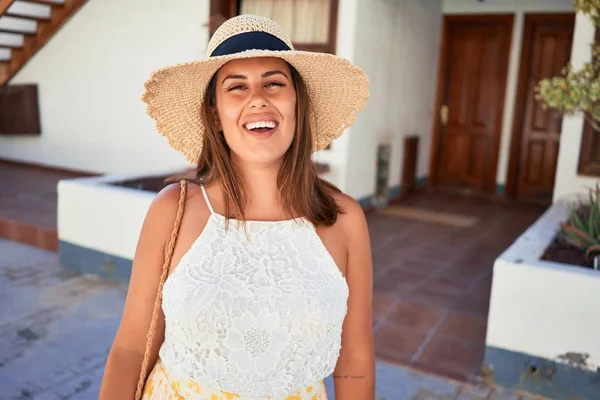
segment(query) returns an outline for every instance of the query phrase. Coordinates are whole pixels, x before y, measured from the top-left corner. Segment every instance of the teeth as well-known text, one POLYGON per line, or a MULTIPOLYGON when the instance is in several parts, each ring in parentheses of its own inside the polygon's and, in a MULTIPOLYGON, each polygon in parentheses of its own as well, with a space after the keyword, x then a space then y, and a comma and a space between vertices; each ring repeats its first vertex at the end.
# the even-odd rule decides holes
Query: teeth
POLYGON ((254 122, 245 124, 246 129, 250 130, 254 129, 263 128, 275 128, 276 124, 274 121, 257 121, 259 122, 254 122))

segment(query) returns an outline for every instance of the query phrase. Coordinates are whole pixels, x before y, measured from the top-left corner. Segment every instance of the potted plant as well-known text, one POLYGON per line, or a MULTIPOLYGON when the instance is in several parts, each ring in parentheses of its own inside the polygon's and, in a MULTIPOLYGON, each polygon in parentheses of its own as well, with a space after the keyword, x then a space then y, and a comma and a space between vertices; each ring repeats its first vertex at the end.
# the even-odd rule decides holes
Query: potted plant
MULTIPOLYGON (((536 87, 536 99, 541 102, 544 109, 553 108, 565 115, 581 114, 594 129, 600 131, 600 57, 600 45, 595 42, 591 44, 593 57, 591 61, 586 63, 578 70, 573 69, 572 63, 568 63, 562 71, 562 75, 541 80, 536 87)), ((594 259, 600 252, 600 230, 599 191, 597 187, 590 190, 588 198, 584 201, 579 202, 570 208, 568 220, 560 223, 560 230, 542 258, 547 260, 598 268, 598 263, 594 263, 594 259)), ((597 28, 600 24, 600 0, 574 0, 574 9, 579 13, 586 15, 597 28)))
MULTIPOLYGON (((482 374, 486 381, 520 391, 541 395, 553 399, 600 399, 600 326, 597 316, 597 308, 587 306, 595 303, 600 292, 600 272, 594 269, 594 260, 600 253, 600 183, 574 204, 557 201, 494 261, 493 275, 482 374)), ((541 80, 536 87, 536 96, 544 108, 554 108, 564 115, 583 114, 593 128, 600 130, 600 46, 592 43, 593 58, 576 71, 569 63, 563 70, 561 75, 541 80)), ((588 16, 595 26, 600 26, 600 0, 574 0, 574 7, 577 12, 588 16)))

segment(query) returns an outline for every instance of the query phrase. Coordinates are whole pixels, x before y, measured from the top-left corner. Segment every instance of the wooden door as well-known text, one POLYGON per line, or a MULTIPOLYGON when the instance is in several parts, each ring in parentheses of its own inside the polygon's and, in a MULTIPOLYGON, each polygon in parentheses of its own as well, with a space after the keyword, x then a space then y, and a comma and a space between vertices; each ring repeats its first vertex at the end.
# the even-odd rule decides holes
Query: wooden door
POLYGON ((519 199, 546 202, 551 202, 554 185, 562 120, 560 113, 552 109, 544 110, 541 103, 535 99, 535 87, 541 79, 559 75, 569 61, 570 57, 575 18, 574 14, 551 14, 547 15, 526 15, 521 62, 517 108, 511 153, 511 166, 507 180, 510 186, 510 195, 519 199))
POLYGON ((439 95, 438 102, 440 115, 434 135, 433 162, 432 169, 434 173, 433 182, 435 186, 490 194, 494 193, 498 154, 498 150, 512 27, 512 15, 486 16, 475 15, 471 16, 445 16, 440 80, 438 90, 439 95))

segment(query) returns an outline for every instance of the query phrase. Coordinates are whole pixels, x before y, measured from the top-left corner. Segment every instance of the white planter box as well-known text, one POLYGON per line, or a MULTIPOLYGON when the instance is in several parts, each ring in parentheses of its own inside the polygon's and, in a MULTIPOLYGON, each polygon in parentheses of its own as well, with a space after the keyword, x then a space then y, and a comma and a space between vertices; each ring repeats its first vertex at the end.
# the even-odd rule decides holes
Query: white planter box
POLYGON ((145 174, 113 175, 63 180, 58 183, 58 222, 59 252, 61 263, 64 267, 86 273, 90 273, 121 282, 128 280, 137 242, 146 213, 156 193, 147 191, 112 185, 111 182, 168 175, 176 172, 172 170, 145 174))
POLYGON ((568 219, 568 210, 564 204, 558 203, 551 207, 496 260, 494 266, 484 364, 490 369, 494 381, 500 385, 544 395, 553 399, 571 398, 600 399, 600 377, 597 369, 600 365, 600 272, 587 268, 540 260, 541 256, 552 241, 559 228, 559 222, 568 219))

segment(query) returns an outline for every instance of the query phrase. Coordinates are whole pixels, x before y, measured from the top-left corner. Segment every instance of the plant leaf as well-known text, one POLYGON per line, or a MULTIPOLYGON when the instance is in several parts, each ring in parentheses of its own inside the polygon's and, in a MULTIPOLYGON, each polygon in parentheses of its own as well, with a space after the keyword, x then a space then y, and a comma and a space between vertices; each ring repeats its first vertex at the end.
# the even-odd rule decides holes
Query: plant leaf
POLYGON ((566 224, 562 227, 563 232, 571 239, 581 244, 576 245, 586 251, 586 248, 593 245, 599 243, 594 237, 590 237, 588 233, 572 225, 566 224))
POLYGON ((586 257, 588 257, 594 252, 600 252, 600 244, 596 244, 591 246, 585 252, 586 257))
POLYGON ((573 225, 582 231, 586 231, 587 229, 586 225, 583 222, 579 216, 577 211, 575 211, 571 213, 571 218, 573 225))
POLYGON ((598 220, 598 211, 597 207, 595 207, 593 201, 590 205, 590 210, 588 220, 588 231, 589 235, 593 238, 597 236, 597 232, 595 228, 596 224, 595 222, 598 220))

